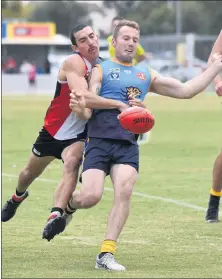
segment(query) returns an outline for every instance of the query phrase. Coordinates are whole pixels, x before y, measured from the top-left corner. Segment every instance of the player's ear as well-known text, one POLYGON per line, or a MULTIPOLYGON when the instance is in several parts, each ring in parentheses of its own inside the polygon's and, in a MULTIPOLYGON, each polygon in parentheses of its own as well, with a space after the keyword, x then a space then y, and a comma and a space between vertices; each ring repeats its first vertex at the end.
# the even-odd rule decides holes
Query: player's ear
POLYGON ((76 45, 72 45, 71 47, 74 52, 78 52, 79 50, 77 46, 76 45))
POLYGON ((116 41, 114 37, 112 39, 112 44, 115 49, 116 43, 116 41))

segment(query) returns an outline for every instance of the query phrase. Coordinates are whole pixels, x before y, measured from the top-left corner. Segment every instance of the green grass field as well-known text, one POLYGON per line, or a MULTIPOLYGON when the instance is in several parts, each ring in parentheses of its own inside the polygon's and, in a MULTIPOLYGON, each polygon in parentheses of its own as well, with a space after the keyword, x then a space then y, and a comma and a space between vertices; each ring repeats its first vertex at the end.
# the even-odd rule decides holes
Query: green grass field
MULTIPOLYGON (((120 237, 116 254, 116 259, 127 268, 127 272, 117 273, 94 269, 95 259, 105 232, 107 216, 112 203, 113 194, 108 190, 113 188, 108 177, 104 187, 109 188, 104 193, 102 201, 95 207, 91 209, 78 211, 64 233, 56 237, 49 243, 41 239, 42 231, 51 208, 56 183, 60 178, 62 170, 62 163, 58 161, 52 163, 46 171, 42 174, 41 178, 50 180, 36 180, 30 188, 30 196, 19 209, 16 216, 10 221, 2 224, 2 278, 222 278, 222 222, 215 224, 206 224, 204 220, 211 185, 212 169, 213 163, 220 150, 222 142, 222 132, 221 119, 222 109, 221 100, 215 96, 200 96, 190 100, 175 100, 162 97, 148 97, 147 102, 156 119, 156 123, 151 133, 150 142, 140 147, 140 173, 133 197, 130 216, 120 237)), ((2 97, 2 200, 3 204, 13 193, 16 185, 16 176, 27 161, 32 145, 35 140, 42 125, 45 113, 50 101, 49 97, 26 96, 20 97, 2 97)))

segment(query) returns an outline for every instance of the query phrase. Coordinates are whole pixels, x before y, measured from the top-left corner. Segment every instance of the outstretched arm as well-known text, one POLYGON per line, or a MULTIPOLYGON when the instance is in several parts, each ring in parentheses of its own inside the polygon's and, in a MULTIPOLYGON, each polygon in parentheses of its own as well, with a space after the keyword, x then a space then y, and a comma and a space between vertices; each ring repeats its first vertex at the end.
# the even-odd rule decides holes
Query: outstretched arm
POLYGON ((196 77, 190 80, 185 83, 183 83, 173 78, 160 76, 156 76, 154 80, 152 81, 151 86, 149 91, 165 96, 181 99, 189 99, 193 97, 204 90, 210 83, 218 74, 222 69, 222 55, 221 55, 219 56, 218 56, 214 63, 207 68, 203 73, 196 77))

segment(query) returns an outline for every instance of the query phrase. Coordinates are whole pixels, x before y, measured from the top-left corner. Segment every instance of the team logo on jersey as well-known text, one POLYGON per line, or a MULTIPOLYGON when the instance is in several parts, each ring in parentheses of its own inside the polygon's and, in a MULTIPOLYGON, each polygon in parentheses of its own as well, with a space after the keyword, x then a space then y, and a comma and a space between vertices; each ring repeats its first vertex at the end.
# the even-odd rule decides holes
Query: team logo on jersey
POLYGON ((127 92, 128 98, 131 97, 131 98, 140 97, 142 93, 137 87, 127 87, 126 90, 127 88, 127 92))
POLYGON ((146 75, 143 73, 139 72, 138 74, 137 72, 137 77, 142 80, 146 80, 146 75))
POLYGON ((133 86, 129 87, 126 87, 126 91, 125 91, 121 89, 122 93, 122 97, 126 102, 129 98, 133 98, 140 97, 142 93, 137 87, 132 87, 133 86))
POLYGON ((110 80, 119 80, 120 72, 120 68, 114 68, 110 69, 110 80))

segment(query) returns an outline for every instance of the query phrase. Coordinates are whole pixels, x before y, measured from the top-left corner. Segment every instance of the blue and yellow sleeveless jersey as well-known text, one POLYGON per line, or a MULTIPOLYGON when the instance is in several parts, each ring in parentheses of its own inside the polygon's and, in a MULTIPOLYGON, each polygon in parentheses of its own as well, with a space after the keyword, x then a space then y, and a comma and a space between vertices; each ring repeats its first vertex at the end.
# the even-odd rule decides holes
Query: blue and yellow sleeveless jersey
MULTIPOLYGON (((99 65, 95 65, 99 68, 101 75, 101 87, 100 96, 106 98, 118 100, 128 104, 129 96, 130 96, 144 100, 145 97, 149 90, 153 77, 150 70, 145 68, 142 69, 138 67, 131 64, 125 63, 123 64, 114 58, 111 60, 107 60, 103 62, 99 65)), ((136 145, 136 135, 131 133, 123 128, 122 128, 117 117, 120 112, 116 109, 110 109, 108 110, 94 110, 91 118, 88 122, 88 137, 112 139, 121 140, 125 140, 130 142, 136 145)))

